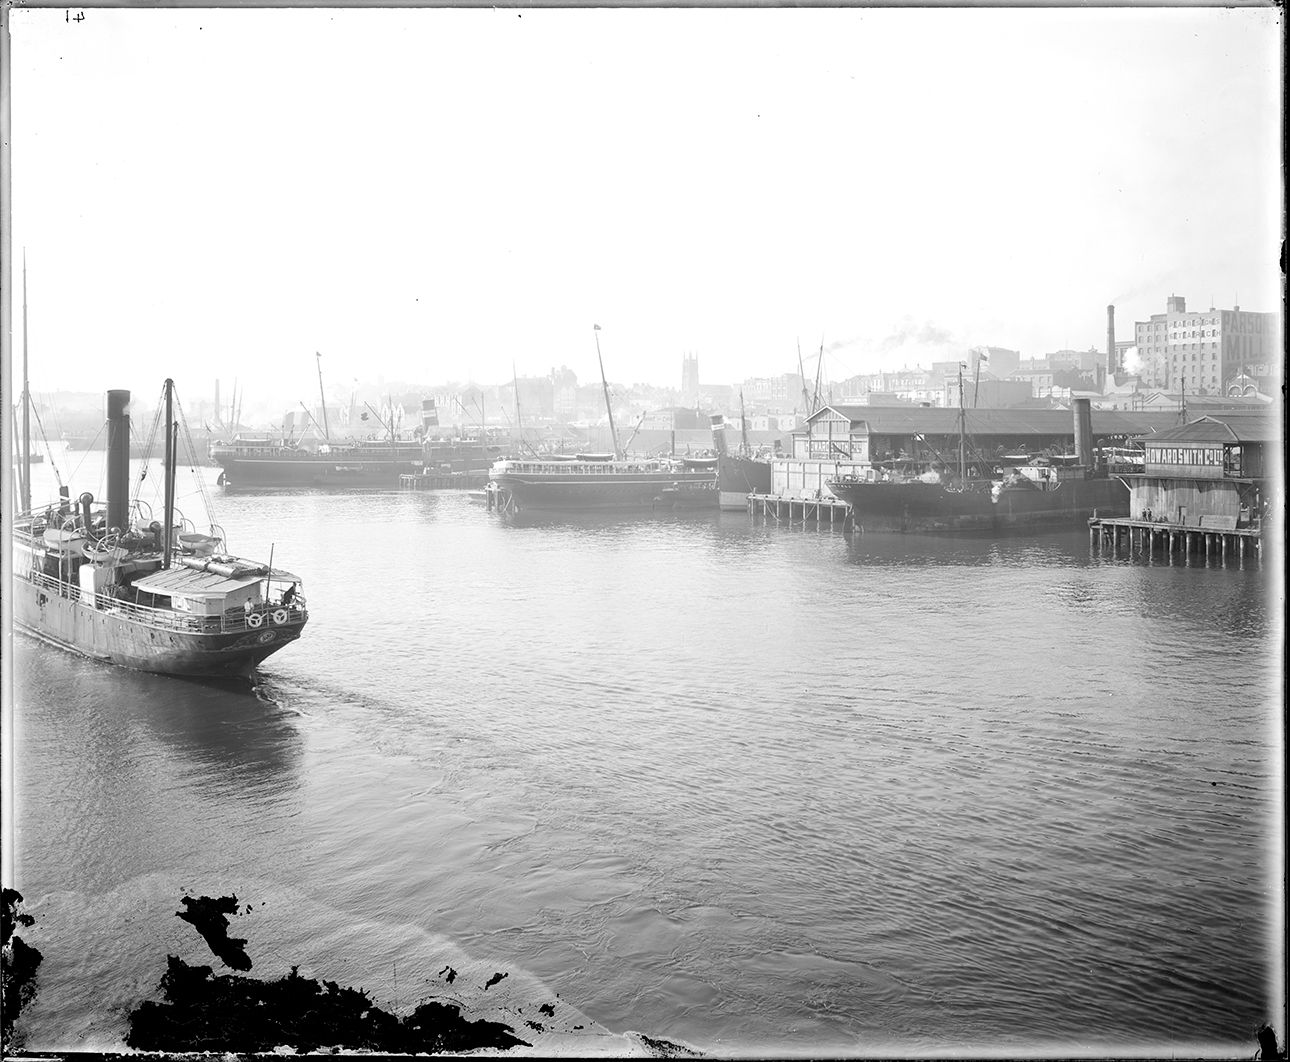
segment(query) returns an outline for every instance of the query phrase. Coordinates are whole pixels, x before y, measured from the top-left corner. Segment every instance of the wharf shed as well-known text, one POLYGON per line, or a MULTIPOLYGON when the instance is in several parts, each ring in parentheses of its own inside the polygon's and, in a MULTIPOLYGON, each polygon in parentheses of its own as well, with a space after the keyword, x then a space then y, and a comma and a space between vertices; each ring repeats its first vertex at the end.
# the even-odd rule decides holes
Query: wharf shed
MULTIPOLYGON (((772 490, 781 496, 808 497, 829 493, 826 480, 854 473, 857 467, 892 459, 932 460, 958 454, 960 410, 941 407, 882 407, 840 404, 823 406, 808 418, 804 431, 794 433, 791 456, 774 460, 772 490)), ((963 411, 964 424, 972 451, 990 457, 1025 454, 1066 454, 1074 451, 1075 419, 1071 410, 1033 408, 973 409, 963 411)), ((1095 446, 1117 444, 1178 425, 1178 413, 1095 410, 1091 411, 1091 439, 1095 446)))
POLYGON ((1281 452, 1281 426, 1267 413, 1254 415, 1243 413, 1213 413, 1187 423, 1138 437, 1144 449, 1144 472, 1123 476, 1130 489, 1130 519, 1185 526, 1222 526, 1234 528, 1258 526, 1273 502, 1275 455, 1281 452))
MULTIPOLYGON (((841 405, 824 407, 808 418, 806 430, 794 435, 793 456, 805 459, 843 457, 866 463, 890 457, 932 455, 929 446, 946 453, 958 446, 959 409, 940 407, 882 407, 841 405)), ((1069 452, 1073 446, 1075 432, 1072 412, 1062 409, 975 408, 963 411, 965 430, 977 449, 986 454, 1041 451, 1069 452)), ((1178 413, 1092 410, 1091 423, 1094 443, 1123 440, 1178 425, 1178 413)))

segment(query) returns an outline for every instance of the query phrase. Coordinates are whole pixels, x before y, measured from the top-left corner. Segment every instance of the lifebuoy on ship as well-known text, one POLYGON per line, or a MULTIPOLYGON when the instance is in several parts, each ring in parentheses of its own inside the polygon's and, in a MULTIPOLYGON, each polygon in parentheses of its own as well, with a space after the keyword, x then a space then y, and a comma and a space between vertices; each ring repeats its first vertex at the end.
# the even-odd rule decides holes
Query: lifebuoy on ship
POLYGON ((286 623, 288 619, 288 614, 287 610, 283 608, 278 608, 272 614, 272 622, 277 625, 282 625, 286 623))
POLYGON ((251 613, 247 615, 246 620, 248 626, 254 628, 258 628, 263 624, 264 618, 263 614, 257 613, 251 613))

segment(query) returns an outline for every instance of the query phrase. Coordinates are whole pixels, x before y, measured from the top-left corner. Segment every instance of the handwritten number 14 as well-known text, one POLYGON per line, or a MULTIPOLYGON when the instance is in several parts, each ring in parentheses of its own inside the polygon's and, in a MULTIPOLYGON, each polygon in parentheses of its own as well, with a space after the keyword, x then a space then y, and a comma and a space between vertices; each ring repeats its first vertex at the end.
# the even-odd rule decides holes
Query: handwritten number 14
POLYGON ((78 11, 77 15, 71 17, 70 10, 66 10, 65 13, 65 21, 69 22, 72 21, 81 22, 85 20, 85 16, 83 11, 78 11))

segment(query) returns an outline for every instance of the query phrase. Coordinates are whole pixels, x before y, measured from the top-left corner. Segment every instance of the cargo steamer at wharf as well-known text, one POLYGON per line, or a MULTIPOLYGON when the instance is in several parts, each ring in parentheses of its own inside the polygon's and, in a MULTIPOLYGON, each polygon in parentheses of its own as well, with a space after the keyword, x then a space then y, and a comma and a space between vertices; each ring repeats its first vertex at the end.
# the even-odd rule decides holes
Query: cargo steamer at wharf
POLYGON ((740 395, 742 440, 738 452, 730 452, 725 433, 724 416, 716 413, 710 419, 716 457, 716 470, 718 485, 718 505, 723 510, 743 510, 748 504, 749 494, 768 494, 772 485, 772 464, 767 458, 755 456, 748 439, 747 418, 741 389, 740 395))
POLYGON ((46 642, 87 657, 129 668, 175 676, 229 678, 248 677, 265 659, 300 637, 309 617, 299 577, 265 564, 226 554, 221 529, 211 519, 210 534, 197 533, 174 508, 178 430, 172 381, 166 380, 164 395, 166 425, 163 521, 153 521, 145 503, 129 496, 129 390, 108 391, 107 502, 99 503, 86 492, 72 505, 68 488, 62 487, 57 502, 33 509, 28 495, 13 525, 13 615, 17 627, 46 642))
MULTIPOLYGON (((237 437, 231 443, 212 446, 211 459, 222 468, 217 481, 222 487, 238 489, 388 489, 403 486, 406 477, 421 477, 446 486, 479 486, 492 462, 502 453, 502 447, 479 440, 431 438, 431 431, 439 425, 433 400, 424 401, 422 411, 422 424, 415 438, 399 439, 391 426, 385 439, 351 440, 341 443, 324 442, 312 449, 287 438, 266 435, 237 437)), ((330 437, 324 425, 324 438, 330 437)))
POLYGON ((1047 527, 1084 525, 1093 516, 1127 515, 1130 492, 1124 480, 1094 460, 1089 399, 1075 399, 1073 411, 1076 454, 995 468, 978 460, 968 463, 966 417, 960 406, 959 468, 956 476, 943 466, 914 474, 876 468, 828 480, 828 490, 851 507, 851 528, 868 532, 1001 532, 1047 527))

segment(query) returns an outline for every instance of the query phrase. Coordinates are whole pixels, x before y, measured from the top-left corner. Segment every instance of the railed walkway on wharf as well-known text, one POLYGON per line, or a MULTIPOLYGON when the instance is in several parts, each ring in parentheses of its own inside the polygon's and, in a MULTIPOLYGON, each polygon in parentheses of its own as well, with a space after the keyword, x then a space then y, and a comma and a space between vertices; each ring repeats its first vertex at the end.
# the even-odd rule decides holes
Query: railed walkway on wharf
POLYGON ((813 522, 818 530, 826 526, 846 531, 851 530, 851 516, 849 504, 832 497, 811 499, 753 493, 748 495, 748 511, 753 518, 760 514, 764 519, 782 523, 806 525, 813 522))
POLYGON ((1230 563, 1241 568, 1262 563, 1262 539, 1260 526, 1241 528, 1219 524, 1235 523, 1234 518, 1202 517, 1202 523, 1195 525, 1122 517, 1102 518, 1095 516, 1089 520, 1091 550, 1096 552, 1105 547, 1113 556, 1124 550, 1130 558, 1139 556, 1149 560, 1162 559, 1172 564, 1178 556, 1183 564, 1216 562, 1225 566, 1230 563))

